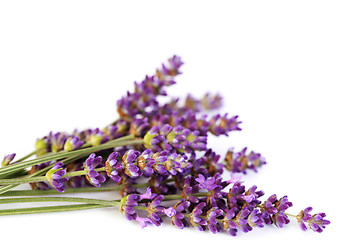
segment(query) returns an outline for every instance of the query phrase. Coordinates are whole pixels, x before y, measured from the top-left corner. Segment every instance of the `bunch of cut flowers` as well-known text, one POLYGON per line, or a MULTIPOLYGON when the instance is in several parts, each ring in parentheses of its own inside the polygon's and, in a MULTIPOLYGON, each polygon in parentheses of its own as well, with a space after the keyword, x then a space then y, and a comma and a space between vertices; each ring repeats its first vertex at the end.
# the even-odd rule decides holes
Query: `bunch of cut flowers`
POLYGON ((172 224, 180 229, 192 226, 201 231, 216 233, 225 231, 234 236, 239 232, 248 232, 266 225, 275 225, 281 229, 293 219, 298 222, 302 230, 310 229, 320 233, 331 222, 325 219, 325 213, 311 214, 312 208, 308 207, 296 215, 288 212, 292 205, 287 196, 280 197, 275 194, 265 197, 265 193, 256 186, 245 187, 240 177, 248 171, 256 171, 266 163, 264 157, 256 152, 231 147, 224 156, 217 154, 207 143, 208 136, 228 136, 232 131, 241 131, 239 117, 226 114, 214 114, 222 105, 222 97, 218 94, 206 94, 199 99, 189 95, 184 99, 168 98, 166 88, 173 85, 183 63, 180 57, 175 55, 159 68, 154 74, 135 84, 134 89, 117 101, 117 111, 120 118, 103 128, 75 130, 71 133, 61 132, 52 132, 36 140, 34 151, 21 158, 16 158, 15 154, 7 154, 1 163, 0 174, 0 204, 35 202, 66 202, 66 205, 8 209, 0 209, 0 215, 12 215, 84 210, 89 209, 115 207, 129 220, 138 222, 142 228, 151 225, 160 226, 166 218, 170 219, 172 224), (77 197, 75 193, 107 192, 119 192, 118 200, 109 200, 77 197), (32 190, 19 190, 13 189, 22 184, 30 184, 32 190), (232 173, 230 179, 223 179, 225 171, 232 173), (75 195, 74 197, 62 197, 64 193, 75 195))

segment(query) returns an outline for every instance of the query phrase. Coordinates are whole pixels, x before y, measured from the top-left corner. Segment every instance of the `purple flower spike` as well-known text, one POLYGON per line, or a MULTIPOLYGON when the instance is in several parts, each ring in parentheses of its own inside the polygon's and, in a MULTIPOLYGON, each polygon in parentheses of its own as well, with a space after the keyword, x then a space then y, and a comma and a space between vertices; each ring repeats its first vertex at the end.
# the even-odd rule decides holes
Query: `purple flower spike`
POLYGON ((58 132, 54 134, 50 133, 49 138, 50 136, 51 147, 51 151, 55 153, 55 152, 59 152, 59 151, 63 150, 64 146, 65 143, 68 137, 69 136, 65 133, 61 132, 58 132))
POLYGON ((75 150, 81 148, 84 143, 85 142, 81 141, 79 137, 75 136, 76 137, 69 137, 66 141, 64 145, 64 151, 70 151, 75 150))
POLYGON ((289 223, 290 221, 285 213, 285 210, 292 206, 292 203, 288 201, 287 196, 285 196, 282 198, 278 200, 276 195, 275 194, 271 196, 261 205, 261 210, 263 213, 263 217, 265 224, 270 224, 275 223, 278 227, 282 228, 284 225, 289 223))
POLYGON ((252 227, 257 227, 261 228, 265 226, 264 225, 263 215, 260 211, 259 209, 254 209, 249 215, 247 220, 248 224, 252 227))
POLYGON ((110 154, 105 164, 105 169, 107 174, 113 181, 118 182, 121 180, 120 174, 123 168, 123 166, 122 161, 118 158, 120 157, 120 153, 116 152, 114 152, 110 154))
POLYGON ((301 229, 305 231, 309 228, 316 232, 320 233, 327 227, 325 226, 330 224, 330 221, 325 219, 326 215, 325 213, 319 213, 312 215, 309 213, 312 211, 312 207, 308 207, 300 212, 297 216, 297 219, 300 225, 301 229), (307 223, 308 227, 307 227, 305 223, 307 223))
POLYGON ((5 156, 2 162, 1 166, 3 167, 12 163, 10 162, 15 158, 16 154, 14 153, 10 154, 9 154, 5 156))
POLYGON ((183 63, 180 57, 175 55, 173 57, 168 59, 168 65, 163 64, 161 69, 157 69, 156 74, 156 75, 166 86, 171 85, 175 83, 172 78, 173 77, 182 73, 179 70, 183 63))
POLYGON ((132 178, 140 176, 142 173, 139 167, 135 165, 136 161, 140 154, 140 152, 132 150, 128 150, 123 156, 122 158, 124 166, 124 170, 125 174, 132 178))
POLYGON ((149 129, 149 126, 148 119, 146 118, 142 119, 134 119, 131 124, 130 128, 129 133, 135 136, 142 137, 144 136, 149 129))
POLYGON ((218 218, 224 215, 224 211, 216 207, 212 207, 206 214, 206 218, 208 222, 207 224, 208 228, 211 232, 215 234, 216 233, 221 231, 221 227, 219 223, 218 222, 218 218))
POLYGON ((202 188, 200 189, 207 189, 205 190, 210 191, 214 189, 219 186, 215 181, 216 179, 213 177, 211 177, 207 179, 201 174, 200 175, 199 173, 198 178, 194 179, 200 184, 198 185, 202 188))
POLYGON ((207 93, 206 93, 201 100, 202 107, 206 110, 215 110, 220 108, 223 104, 223 99, 221 95, 219 94, 211 95, 213 94, 207 93))
POLYGON ((242 151, 233 153, 233 148, 230 148, 226 154, 225 159, 226 164, 225 168, 230 171, 236 173, 242 173, 246 174, 248 169, 250 169, 256 172, 258 168, 265 164, 266 164, 265 158, 261 156, 261 154, 253 152, 253 151, 248 154, 246 154, 247 148, 243 148, 242 151))
POLYGON ((46 174, 46 178, 53 188, 59 192, 64 192, 65 190, 65 188, 64 183, 68 181, 70 179, 66 177, 62 177, 66 174, 66 170, 64 169, 63 168, 63 164, 62 162, 58 162, 60 163, 56 163, 46 174))
POLYGON ((237 234, 237 226, 238 226, 235 219, 234 218, 238 210, 237 208, 232 208, 226 213, 222 221, 223 227, 224 225, 224 230, 228 231, 229 234, 233 236, 236 236, 237 234))
MULTIPOLYGON (((149 218, 155 226, 160 226, 163 221, 161 217, 160 216, 161 214, 172 214, 167 211, 164 208, 164 207, 159 206, 162 201, 164 198, 164 196, 162 195, 158 195, 149 203, 148 210, 148 216, 149 218), (166 211, 166 213, 164 212, 166 211)), ((173 209, 172 207, 171 209, 173 209)))
POLYGON ((171 218, 172 222, 172 224, 176 226, 181 229, 182 229, 189 226, 189 224, 186 220, 182 211, 186 210, 190 206, 190 202, 188 201, 181 200, 175 204, 173 208, 175 212, 171 218))
POLYGON ((137 195, 133 194, 129 195, 128 195, 122 198, 120 204, 120 210, 125 216, 128 220, 136 220, 136 219, 138 216, 136 212, 135 211, 134 207, 138 206, 138 202, 140 199, 141 198, 137 195))
POLYGON ((106 142, 110 140, 110 137, 106 135, 105 134, 104 132, 99 130, 99 128, 95 128, 97 129, 88 129, 86 132, 86 142, 89 143, 93 146, 97 146, 106 142))
POLYGON ((97 187, 100 187, 100 183, 101 183, 105 182, 106 178, 98 172, 94 170, 97 166, 101 166, 102 164, 102 158, 101 156, 97 156, 93 153, 87 158, 84 164, 84 169, 86 172, 86 178, 90 184, 91 184, 97 187))
POLYGON ((202 217, 203 213, 203 210, 202 210, 206 205, 206 203, 205 202, 201 202, 197 204, 193 210, 190 215, 190 223, 199 230, 202 231, 206 230, 205 229, 206 224, 207 226, 207 221, 202 217))
POLYGON ((216 136, 222 135, 226 135, 227 136, 230 131, 239 131, 242 129, 238 126, 243 122, 237 120, 238 116, 233 116, 235 117, 228 118, 228 113, 223 116, 222 116, 218 114, 214 116, 213 116, 210 121, 210 132, 216 136))

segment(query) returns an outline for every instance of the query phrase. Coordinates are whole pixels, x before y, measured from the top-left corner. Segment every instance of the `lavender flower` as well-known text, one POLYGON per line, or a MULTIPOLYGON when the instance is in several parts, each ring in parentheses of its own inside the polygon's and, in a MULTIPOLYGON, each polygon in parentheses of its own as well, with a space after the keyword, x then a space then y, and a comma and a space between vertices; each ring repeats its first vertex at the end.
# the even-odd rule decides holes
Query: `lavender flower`
POLYGON ((102 165, 102 158, 101 156, 97 156, 93 153, 87 158, 84 164, 84 169, 86 172, 86 178, 90 184, 91 184, 97 187, 100 187, 100 183, 101 183, 105 182, 106 178, 98 172, 94 170, 97 167, 102 165))
POLYGON ((216 207, 214 207, 207 211, 206 216, 208 229, 213 233, 216 234, 214 233, 220 232, 222 228, 218 222, 218 218, 222 217, 224 215, 224 211, 216 207))
POLYGON ((203 215, 203 209, 206 205, 206 203, 204 202, 200 202, 195 206, 190 215, 190 223, 199 230, 202 231, 204 231, 207 224, 207 222, 202 215, 203 215))
POLYGON ((138 202, 140 199, 139 195, 131 194, 132 195, 128 195, 122 198, 120 204, 120 210, 128 220, 136 220, 137 216, 138 216, 136 212, 135 211, 134 207, 138 206, 138 202))
POLYGON ((144 136, 149 129, 149 125, 147 117, 142 119, 139 118, 137 119, 132 120, 130 127, 129 133, 135 136, 142 137, 144 136))
POLYGON ((105 135, 110 137, 110 139, 116 139, 127 134, 129 129, 129 122, 128 122, 123 119, 119 119, 114 125, 110 125, 105 128, 104 129, 103 131, 105 135))
POLYGON ((213 177, 211 177, 207 179, 202 175, 200 174, 199 173, 198 178, 194 179, 200 184, 198 185, 202 188, 200 189, 207 189, 205 190, 210 191, 218 187, 219 187, 219 182, 215 180, 217 179, 213 177))
POLYGON ((137 157, 136 163, 143 176, 148 177, 150 177, 154 172, 153 165, 154 165, 156 161, 152 158, 154 154, 152 152, 150 149, 146 149, 148 150, 143 151, 138 158, 137 157))
POLYGON ((56 163, 46 174, 46 177, 48 181, 54 188, 56 190, 59 192, 64 192, 65 190, 64 183, 68 181, 70 179, 66 177, 62 177, 66 174, 66 170, 64 169, 63 168, 63 164, 62 162, 58 162, 60 163, 56 163))
POLYGON ((312 215, 309 213, 312 211, 312 207, 308 207, 303 210, 297 215, 297 219, 300 224, 301 229, 305 231, 309 228, 316 232, 321 233, 326 226, 330 224, 330 221, 325 219, 326 215, 325 213, 319 213, 312 215), (309 227, 307 227, 305 223, 307 223, 309 227))
POLYGON ((256 172, 258 168, 266 163, 265 159, 258 153, 253 152, 253 151, 248 154, 246 154, 247 147, 246 149, 245 147, 242 151, 234 153, 232 148, 231 147, 226 154, 225 159, 226 165, 226 169, 233 172, 237 172, 246 174, 247 169, 251 169, 256 172))
POLYGON ((135 164, 137 157, 141 154, 137 151, 132 150, 128 150, 123 156, 122 158, 124 166, 124 171, 128 176, 133 178, 141 175, 140 169, 135 164))
POLYGON ((68 135, 66 133, 62 132, 58 132, 54 134, 50 133, 51 151, 55 153, 55 152, 59 152, 59 151, 63 150, 64 146, 65 143, 68 137, 68 135))
POLYGON ((110 137, 106 135, 105 134, 104 132, 99 130, 99 128, 95 128, 97 129, 90 129, 86 130, 86 142, 92 145, 93 146, 97 146, 106 142, 110 140, 110 137))
POLYGON ((228 194, 227 195, 227 201, 229 208, 233 208, 238 206, 238 198, 243 195, 243 194, 245 191, 245 186, 240 183, 241 182, 236 182, 229 190, 228 194))
POLYGON ((250 231, 255 227, 260 227, 260 228, 264 227, 263 222, 262 213, 257 209, 252 210, 251 208, 245 207, 238 213, 236 217, 236 221, 239 227, 242 231, 246 233, 250 231))
POLYGON ((117 101, 117 109, 120 116, 125 119, 130 120, 134 118, 135 116, 140 114, 146 117, 152 115, 152 113, 158 109, 159 105, 157 100, 157 96, 166 95, 164 88, 165 86, 169 86, 174 84, 175 82, 173 78, 180 73, 179 68, 183 64, 180 57, 174 55, 173 57, 169 59, 167 65, 163 64, 161 69, 157 69, 155 76, 146 76, 144 80, 140 83, 135 83, 135 92, 131 93, 129 91, 126 96, 122 98, 117 101))
POLYGON ((185 155, 182 155, 174 153, 169 156, 168 156, 166 161, 164 163, 165 168, 171 175, 175 175, 178 173, 182 173, 188 169, 190 169, 192 166, 191 162, 187 161, 188 159, 189 158, 185 155))
POLYGON ((222 220, 222 225, 223 223, 224 230, 228 231, 229 234, 233 236, 236 236, 237 234, 237 224, 235 219, 234 218, 238 210, 237 208, 231 208, 231 209, 227 211, 227 212, 222 220))
POLYGON ((181 126, 172 127, 166 124, 161 127, 157 126, 152 127, 148 133, 144 137, 144 146, 155 151, 164 150, 170 150, 175 149, 180 152, 190 152, 202 150, 206 150, 207 136, 199 136, 199 131, 191 131, 181 126))
POLYGON ((188 201, 181 200, 174 205, 173 208, 175 212, 171 218, 172 222, 172 224, 176 226, 181 229, 182 229, 189 226, 189 224, 186 220, 184 215, 182 212, 187 209, 190 205, 190 202, 188 201))
POLYGON ((202 107, 206 110, 215 110, 220 108, 223 104, 223 99, 221 95, 219 94, 211 95, 213 94, 207 93, 206 93, 201 100, 202 107))
POLYGON ((265 224, 270 224, 275 223, 278 227, 282 228, 284 225, 289 223, 290 221, 285 213, 285 212, 288 208, 292 206, 292 203, 288 201, 287 196, 285 196, 282 198, 278 200, 276 194, 272 194, 261 206, 261 210, 263 213, 263 217, 265 224))
POLYGON ((120 173, 123 169, 123 164, 121 160, 119 159, 120 155, 120 153, 116 152, 114 152, 110 154, 105 164, 105 170, 107 174, 113 181, 118 182, 121 180, 120 173))
POLYGON ((16 155, 15 153, 14 153, 6 155, 5 156, 3 159, 3 160, 1 164, 1 167, 3 167, 7 165, 11 164, 11 160, 12 162, 16 155))
MULTIPOLYGON (((170 218, 173 214, 173 211, 170 210, 167 210, 163 207, 159 206, 163 200, 164 198, 164 196, 162 195, 158 195, 149 203, 148 208, 148 216, 152 223, 156 226, 160 226, 163 221, 161 217, 158 215, 164 214, 168 215, 170 218)), ((173 210, 173 208, 169 208, 171 209, 173 210)))
POLYGON ((81 148, 84 143, 85 142, 81 141, 79 137, 75 136, 76 137, 69 137, 64 144, 64 151, 70 151, 75 150, 81 148))
POLYGON ((243 122, 237 120, 238 116, 233 116, 235 117, 228 118, 228 114, 223 115, 222 117, 219 113, 210 119, 210 125, 209 129, 211 133, 215 135, 215 136, 224 135, 228 136, 229 131, 239 131, 242 129, 238 126, 243 122))
POLYGON ((168 65, 163 64, 161 69, 157 69, 156 74, 157 77, 166 85, 170 85, 174 84, 172 77, 181 74, 181 73, 179 70, 183 63, 180 57, 175 55, 173 57, 168 59, 168 65))

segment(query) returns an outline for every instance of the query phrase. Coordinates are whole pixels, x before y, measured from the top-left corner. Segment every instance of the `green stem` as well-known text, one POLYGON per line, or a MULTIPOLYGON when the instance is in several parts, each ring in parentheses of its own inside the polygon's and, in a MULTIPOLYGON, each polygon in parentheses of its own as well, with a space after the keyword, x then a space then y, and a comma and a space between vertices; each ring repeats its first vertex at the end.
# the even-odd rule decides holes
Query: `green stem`
POLYGON ((110 205, 115 206, 119 206, 119 202, 115 201, 102 200, 98 199, 83 198, 67 197, 28 197, 26 198, 4 198, 0 199, 0 204, 16 203, 37 202, 74 202, 91 204, 110 205))
POLYGON ((80 149, 68 152, 60 152, 54 155, 40 157, 27 161, 17 163, 8 165, 0 169, 0 177, 2 173, 3 174, 11 172, 24 168, 43 163, 55 160, 57 160, 76 155, 85 153, 88 154, 95 152, 112 148, 120 146, 133 145, 140 144, 144 143, 142 139, 139 139, 135 140, 134 138, 136 137, 132 136, 131 137, 133 140, 128 140, 131 136, 126 136, 126 138, 125 137, 117 139, 108 142, 101 145, 82 149, 80 149), (124 138, 127 139, 125 141, 124 138))
POLYGON ((292 214, 287 213, 283 213, 286 215, 292 217, 297 218, 297 216, 292 214))
POLYGON ((115 185, 117 186, 99 187, 101 188, 92 187, 72 188, 67 188, 65 192, 62 193, 55 190, 56 189, 42 190, 19 190, 9 191, 0 195, 1 197, 20 196, 34 196, 55 195, 61 195, 71 193, 81 193, 104 192, 117 191, 121 191, 123 187, 123 185, 115 185))
POLYGON ((29 214, 40 213, 60 212, 73 211, 82 210, 93 209, 98 208, 113 207, 112 205, 108 205, 90 204, 76 204, 72 205, 64 205, 58 206, 38 207, 28 208, 10 209, 0 210, 0 216, 11 215, 29 214))
POLYGON ((0 179, 0 185, 4 185, 21 184, 27 183, 38 182, 47 181, 47 178, 44 176, 40 177, 38 177, 24 178, 6 179, 0 179))
MULTIPOLYGON (((75 198, 53 197, 40 197, 36 198, 10 198, 0 199, 0 203, 9 203, 32 202, 82 202, 85 204, 67 205, 54 206, 44 207, 26 208, 12 209, 0 210, 0 216, 5 215, 33 214, 36 213, 61 212, 70 211, 85 210, 89 209, 110 207, 117 206, 117 208, 120 204, 119 201, 112 201, 92 199, 80 198, 75 198)), ((182 198, 182 194, 166 195, 163 201, 177 200, 182 198)), ((204 193, 197 193, 191 195, 197 197, 202 196, 206 196, 209 194, 206 192, 204 193)), ((144 206, 136 206, 135 209, 147 211, 148 208, 144 206)), ((185 217, 191 217, 188 213, 185 217)), ((137 185, 143 185, 142 183, 137 185)), ((50 191, 49 189, 45 191, 50 191)))
POLYGON ((34 151, 28 154, 23 157, 12 162, 13 163, 17 162, 17 163, 25 160, 32 156, 40 151, 41 150, 34 150, 34 151))

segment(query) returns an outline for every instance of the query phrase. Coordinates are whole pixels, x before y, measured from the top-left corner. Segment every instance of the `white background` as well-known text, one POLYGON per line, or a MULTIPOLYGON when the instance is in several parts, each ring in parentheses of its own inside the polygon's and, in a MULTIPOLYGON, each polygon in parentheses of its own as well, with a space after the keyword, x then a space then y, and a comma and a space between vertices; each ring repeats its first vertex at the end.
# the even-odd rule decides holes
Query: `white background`
MULTIPOLYGON (((156 67, 173 54, 181 55, 184 61, 183 75, 178 78, 178 84, 169 89, 170 95, 183 96, 189 92, 199 97, 207 91, 223 93, 225 100, 224 112, 238 114, 243 122, 241 132, 232 133, 229 137, 213 138, 208 143, 221 154, 232 146, 239 150, 246 146, 263 154, 269 163, 257 173, 244 176, 245 185, 255 184, 269 196, 275 192, 279 196, 288 195, 294 206, 289 212, 296 214, 305 207, 313 205, 315 212, 325 211, 332 223, 322 234, 301 231, 295 221, 282 229, 267 227, 239 236, 245 239, 337 239, 345 235, 355 237, 359 214, 357 192, 359 181, 358 175, 360 120, 359 111, 360 17, 359 1, 191 1, 132 1, 127 4, 115 1, 0 1, 0 156, 14 152, 21 156, 32 151, 35 139, 53 131, 70 131, 75 128, 102 127, 116 119, 116 100, 133 88, 133 80, 142 80, 145 74, 153 74, 156 67)), ((81 237, 86 239, 135 237, 139 239, 233 239, 225 233, 215 235, 190 229, 179 230, 169 224, 157 228, 152 226, 142 230, 135 222, 129 222, 115 209, 101 209, 78 212, 0 217, 0 235, 15 232, 17 238, 59 239, 81 237)), ((119 196, 113 193, 81 196, 115 199, 119 196)))

